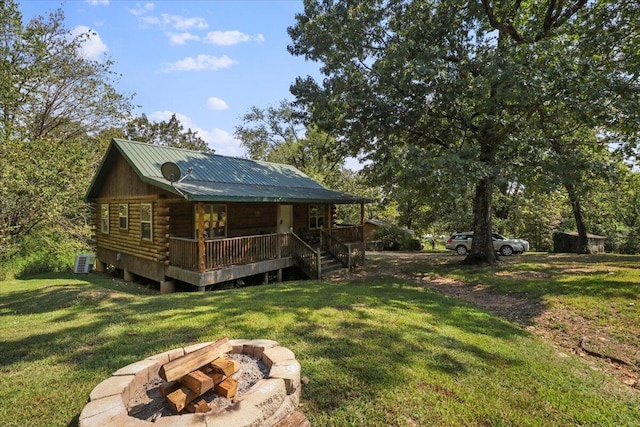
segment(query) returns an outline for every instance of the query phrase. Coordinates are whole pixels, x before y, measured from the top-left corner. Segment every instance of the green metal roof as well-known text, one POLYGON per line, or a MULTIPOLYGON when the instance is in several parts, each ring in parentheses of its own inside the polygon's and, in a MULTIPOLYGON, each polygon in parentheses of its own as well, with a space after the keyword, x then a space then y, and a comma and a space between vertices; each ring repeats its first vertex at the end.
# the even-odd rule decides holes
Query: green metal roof
POLYGON ((113 139, 109 148, 88 191, 86 198, 90 199, 98 197, 100 187, 117 153, 121 154, 143 181, 193 201, 238 201, 335 203, 340 204, 361 203, 368 202, 365 198, 327 189, 322 186, 297 169, 292 166, 217 155, 212 153, 174 148, 118 139, 113 139), (183 178, 178 182, 171 182, 163 177, 160 167, 167 162, 175 163, 180 169, 183 178))

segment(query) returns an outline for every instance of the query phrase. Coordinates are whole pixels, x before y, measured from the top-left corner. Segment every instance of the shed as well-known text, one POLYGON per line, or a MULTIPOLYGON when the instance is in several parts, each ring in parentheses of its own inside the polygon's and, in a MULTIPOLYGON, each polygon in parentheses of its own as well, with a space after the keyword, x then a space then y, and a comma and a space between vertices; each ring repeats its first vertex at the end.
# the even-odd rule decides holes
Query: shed
POLYGON ((389 222, 375 218, 371 218, 364 221, 364 234, 366 242, 371 242, 373 239, 373 234, 378 228, 392 225, 389 222))
MULTIPOLYGON (((579 235, 577 232, 555 231, 553 236, 554 246, 554 253, 576 253, 578 250, 578 245, 579 235)), ((599 253, 605 253, 605 246, 606 236, 603 236, 587 233, 588 243, 592 252, 599 253)))

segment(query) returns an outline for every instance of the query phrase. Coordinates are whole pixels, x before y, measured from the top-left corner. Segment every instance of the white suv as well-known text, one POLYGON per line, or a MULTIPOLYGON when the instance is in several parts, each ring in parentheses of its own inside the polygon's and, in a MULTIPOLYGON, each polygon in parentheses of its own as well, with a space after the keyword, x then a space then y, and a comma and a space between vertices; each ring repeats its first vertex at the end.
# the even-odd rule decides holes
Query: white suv
MULTIPOLYGON (((503 256, 510 256, 515 253, 522 253, 529 250, 529 244, 526 240, 518 239, 509 239, 497 233, 492 233, 493 241, 493 248, 503 256)), ((457 254, 461 255, 465 255, 470 251, 473 237, 473 232, 462 232, 458 233, 454 233, 447 241, 446 246, 447 249, 456 251, 457 254)))

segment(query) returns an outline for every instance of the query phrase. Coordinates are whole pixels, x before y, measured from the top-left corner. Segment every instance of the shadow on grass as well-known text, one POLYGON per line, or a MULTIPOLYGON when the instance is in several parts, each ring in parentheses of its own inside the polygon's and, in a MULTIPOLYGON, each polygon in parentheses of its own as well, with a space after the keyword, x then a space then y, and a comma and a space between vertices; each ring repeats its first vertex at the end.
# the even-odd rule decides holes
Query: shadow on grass
POLYGON ((631 256, 602 254, 586 255, 564 254, 530 254, 505 258, 497 267, 479 266, 462 266, 459 262, 460 257, 448 254, 435 254, 416 253, 397 255, 372 255, 368 267, 384 271, 393 271, 451 296, 467 296, 466 300, 475 301, 485 308, 510 320, 515 320, 528 325, 548 308, 548 297, 562 297, 610 300, 637 301, 640 297, 640 256, 631 256), (495 294, 494 298, 482 298, 483 294, 495 294))
MULTIPOLYGON (((76 372, 91 372, 97 383, 119 368, 154 354, 193 343, 217 339, 221 337, 274 339, 293 350, 311 381, 304 398, 311 406, 322 411, 343 407, 354 394, 373 397, 385 387, 401 387, 404 380, 399 374, 418 359, 443 374, 456 376, 479 367, 514 365, 520 363, 517 359, 503 356, 489 344, 483 346, 466 341, 467 336, 483 337, 488 343, 527 335, 522 330, 461 303, 397 279, 385 278, 357 283, 294 282, 217 292, 162 295, 136 295, 104 288, 101 277, 87 276, 85 284, 51 285, 42 284, 32 289, 13 292, 5 289, 0 295, 0 317, 14 321, 21 319, 34 327, 30 332, 0 341, 0 369, 19 362, 51 362, 71 365, 76 372)), ((80 395, 76 404, 83 405, 87 396, 80 395)))

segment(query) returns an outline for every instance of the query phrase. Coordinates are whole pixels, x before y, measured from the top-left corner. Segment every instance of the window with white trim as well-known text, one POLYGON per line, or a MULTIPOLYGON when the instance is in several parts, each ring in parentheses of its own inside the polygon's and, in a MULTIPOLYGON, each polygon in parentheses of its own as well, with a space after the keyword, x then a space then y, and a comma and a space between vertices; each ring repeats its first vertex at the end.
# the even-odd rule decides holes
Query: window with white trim
POLYGON ((100 217, 101 225, 101 232, 107 234, 109 233, 109 204, 101 204, 101 213, 100 217))
POLYGON ((129 222, 128 205, 128 204, 124 203, 126 204, 119 204, 119 228, 122 229, 128 229, 129 222))
POLYGON ((325 226, 325 212, 324 205, 317 205, 311 204, 313 205, 309 205, 309 229, 316 229, 321 228, 325 226))
POLYGON ((140 220, 141 240, 152 240, 153 236, 152 229, 152 203, 145 203, 140 205, 140 220))

